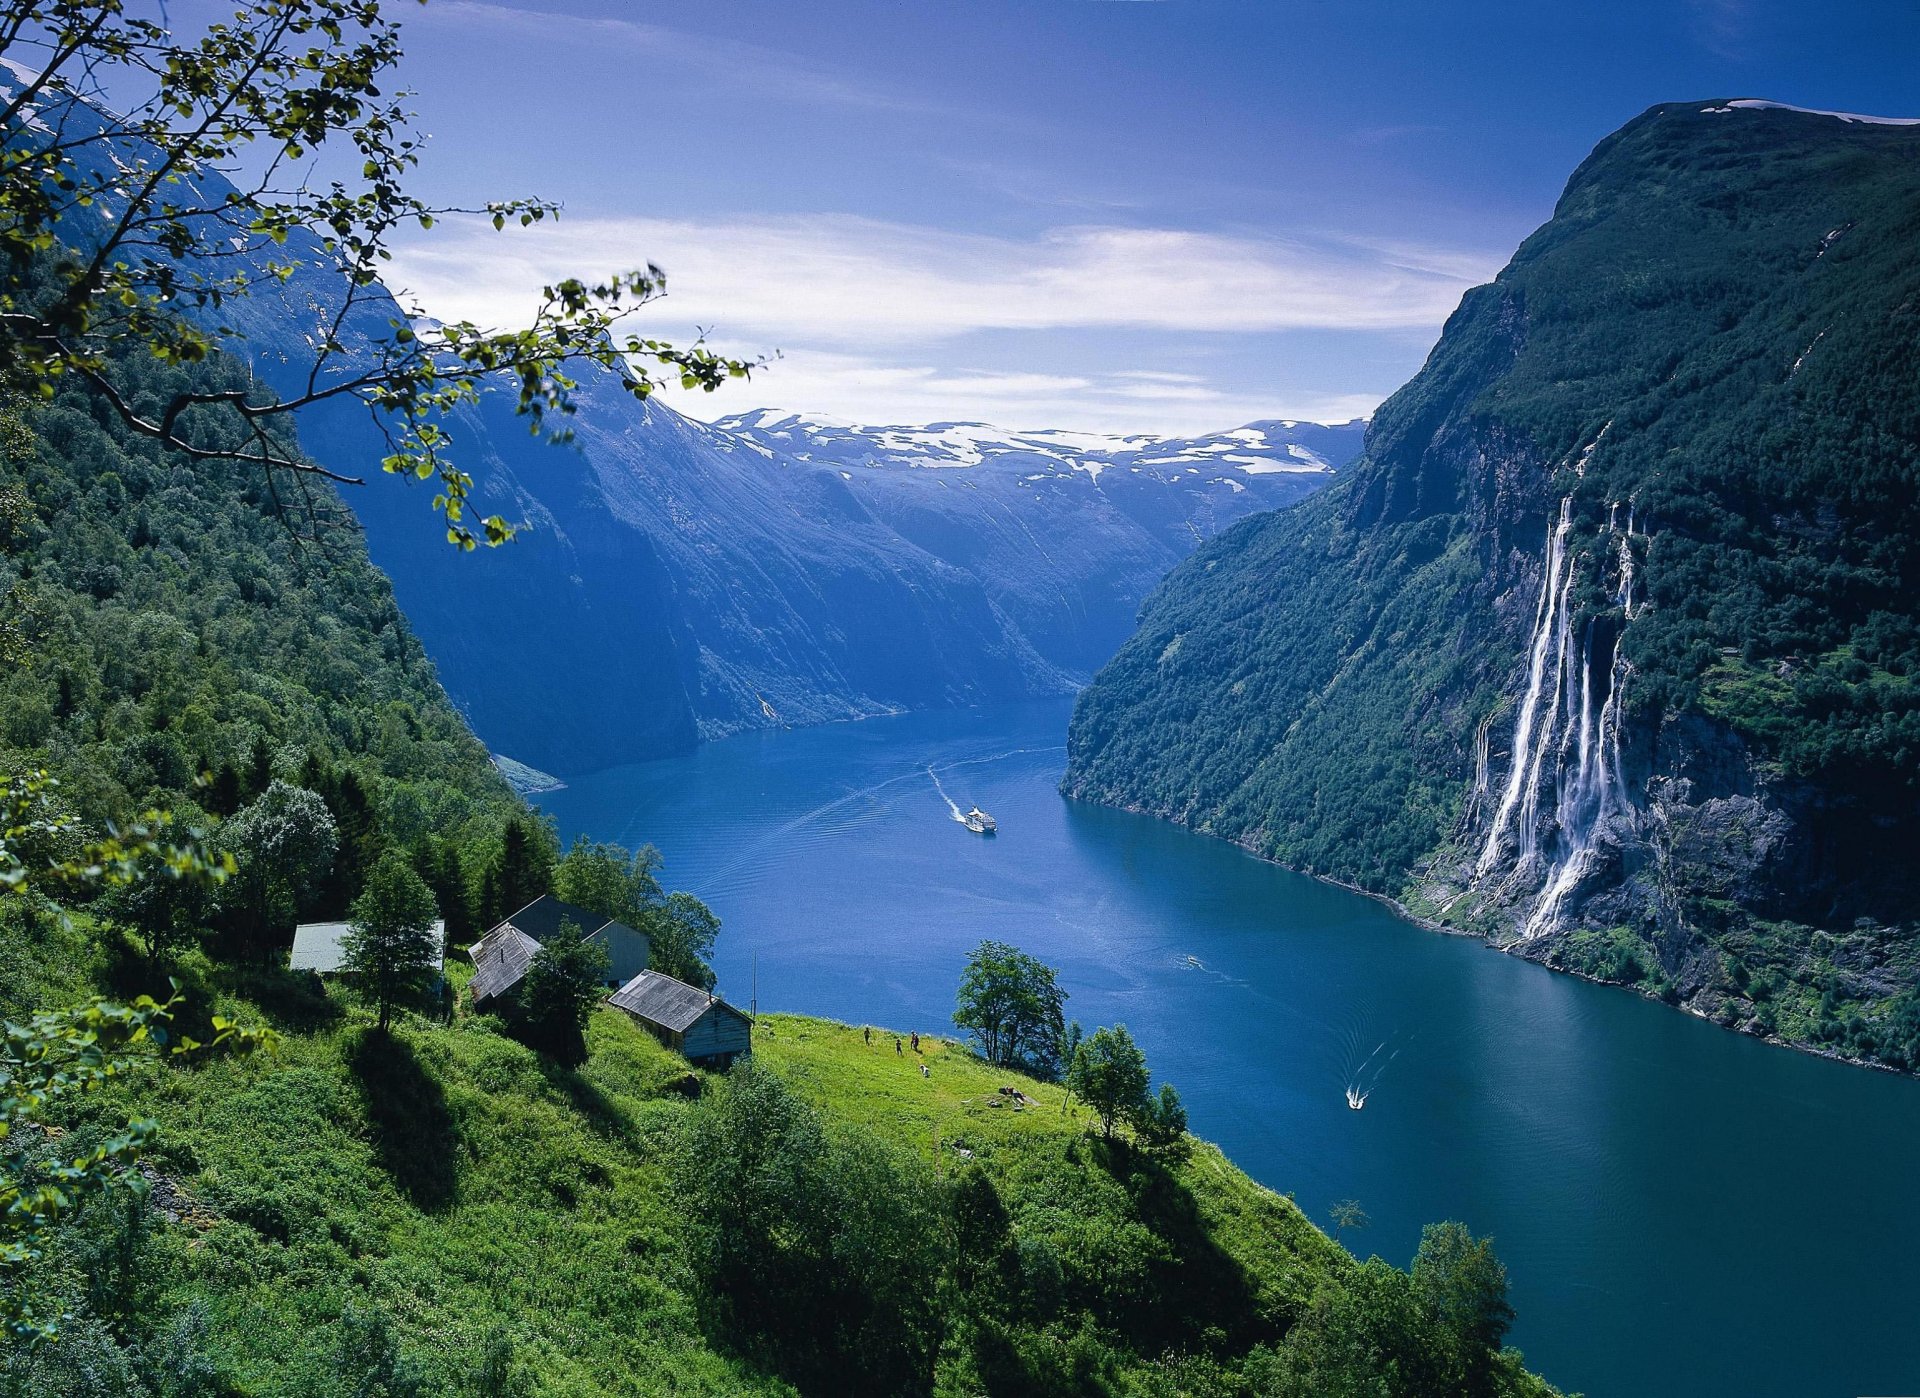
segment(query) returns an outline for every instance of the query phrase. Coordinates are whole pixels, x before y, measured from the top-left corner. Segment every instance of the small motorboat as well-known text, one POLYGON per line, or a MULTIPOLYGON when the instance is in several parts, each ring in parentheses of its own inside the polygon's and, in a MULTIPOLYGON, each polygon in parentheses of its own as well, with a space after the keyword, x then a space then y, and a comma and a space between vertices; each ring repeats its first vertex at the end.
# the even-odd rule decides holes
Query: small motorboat
POLYGON ((993 818, 975 805, 963 815, 962 822, 970 831, 985 835, 995 834, 998 826, 993 818))

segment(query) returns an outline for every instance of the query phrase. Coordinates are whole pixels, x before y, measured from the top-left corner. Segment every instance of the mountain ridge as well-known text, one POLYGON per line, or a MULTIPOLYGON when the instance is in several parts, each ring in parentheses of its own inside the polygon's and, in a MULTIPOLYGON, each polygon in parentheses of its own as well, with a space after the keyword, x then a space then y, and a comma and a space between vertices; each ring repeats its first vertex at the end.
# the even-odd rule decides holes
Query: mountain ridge
POLYGON ((1413 913, 1561 968, 1628 983, 1747 1031, 1903 1067, 1920 1060, 1912 880, 1897 850, 1918 829, 1915 599, 1920 583, 1913 319, 1920 283, 1900 252, 1920 225, 1919 132, 1783 110, 1697 102, 1658 106, 1603 141, 1573 175, 1554 213, 1492 284, 1469 291, 1421 373, 1376 413, 1363 455, 1334 487, 1292 511, 1236 524, 1175 571, 1142 609, 1142 626, 1075 708, 1066 791, 1152 812, 1237 841, 1281 862, 1395 898, 1413 913))

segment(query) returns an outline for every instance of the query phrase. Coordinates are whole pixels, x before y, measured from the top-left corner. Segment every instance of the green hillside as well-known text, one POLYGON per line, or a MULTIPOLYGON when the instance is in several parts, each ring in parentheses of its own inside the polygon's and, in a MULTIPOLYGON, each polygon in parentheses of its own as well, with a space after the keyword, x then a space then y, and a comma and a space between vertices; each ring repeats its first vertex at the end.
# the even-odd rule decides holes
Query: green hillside
MULTIPOLYGON (((249 1395, 815 1393, 1308 1394, 1368 1373, 1398 1394, 1471 1391, 1444 1313, 1407 1271, 1354 1262, 1283 1198, 1255 1185, 1204 1143, 1171 1166, 1099 1145, 1057 1088, 988 1068, 951 1044, 923 1040, 931 1076, 850 1027, 783 1015, 762 1021, 757 1070, 699 1076, 612 1009, 595 1015, 585 1067, 564 1070, 465 1012, 450 1026, 413 1020, 389 1041, 288 978, 227 1008, 284 1029, 283 1048, 270 1059, 213 1062, 116 1087, 69 1115, 55 1150, 73 1151, 143 1109, 161 1126, 150 1201, 96 1204, 68 1231, 50 1270, 72 1315, 59 1340, 10 1355, 6 1372, 21 1393, 249 1395), (728 1170, 742 1232, 715 1227, 700 1182, 728 1170), (727 1291, 716 1292, 704 1260, 742 1240, 755 1244, 727 1291), (781 1303, 767 1312, 733 1304, 746 1289, 781 1303), (173 1386, 168 1365, 202 1375, 202 1387, 173 1386)), ((1509 1350, 1494 1360, 1484 1392, 1549 1394, 1509 1350)), ((85 960, 83 940, 38 946, 85 960)))
MULTIPOLYGON (((613 1009, 593 1014, 583 1067, 563 1067, 462 1003, 451 1022, 404 1016, 390 1036, 306 974, 278 970, 294 918, 340 914, 384 855, 404 855, 434 887, 455 938, 553 879, 551 835, 515 798, 454 712, 330 493, 290 513, 240 467, 189 466, 124 433, 73 389, 0 416, 8 662, 0 693, 0 766, 57 777, 57 805, 93 834, 150 806, 172 809, 240 867, 215 900, 165 881, 56 908, 38 892, 0 891, 0 1012, 17 1024, 33 1010, 180 987, 174 1029, 205 1040, 218 1015, 278 1031, 278 1049, 249 1057, 203 1053, 146 1067, 71 1098, 9 1138, 7 1185, 108 1145, 131 1117, 151 1117, 158 1133, 133 1187, 95 1196, 55 1232, 47 1255, 0 1275, 60 1320, 56 1338, 0 1343, 0 1393, 78 1398, 294 1398, 707 1393, 1039 1394, 1550 1393, 1504 1349, 1504 1272, 1456 1226, 1437 1230, 1413 1271, 1352 1260, 1283 1198, 1256 1186, 1204 1143, 1173 1153, 1100 1140, 1059 1089, 988 1068, 954 1045, 926 1039, 924 1059, 871 1049, 854 1029, 784 1016, 763 1021, 755 1064, 724 1078, 694 1073, 613 1009)), ((617 898, 632 892, 603 848, 582 855, 617 898)), ((185 372, 199 384, 227 383, 218 361, 185 372)))
POLYGON ((1379 410, 1362 458, 1339 485, 1297 507, 1237 525, 1172 574, 1144 609, 1138 633, 1081 697, 1070 737, 1069 793, 1158 814, 1234 840, 1291 866, 1362 886, 1542 960, 1684 1002, 1733 1026, 1906 1067, 1920 1065, 1914 842, 1920 832, 1920 270, 1920 130, 1696 101, 1656 107, 1601 144, 1573 176, 1555 212, 1493 283, 1468 294, 1421 373, 1379 410))
MULTIPOLYGON (((59 779, 61 803, 95 830, 157 805, 195 826, 235 814, 277 779, 320 793, 337 831, 333 866, 261 932, 285 939, 295 915, 340 915, 366 867, 387 847, 413 853, 444 888, 457 933, 470 925, 466 892, 522 808, 448 699, 334 490, 323 482, 269 484, 256 470, 225 462, 189 462, 128 431, 74 381, 48 403, 19 399, 0 407, 0 647, 0 772, 47 768, 59 779)), ((227 362, 173 370, 126 355, 125 370, 155 402, 184 382, 215 389, 245 383, 244 373, 227 362)))

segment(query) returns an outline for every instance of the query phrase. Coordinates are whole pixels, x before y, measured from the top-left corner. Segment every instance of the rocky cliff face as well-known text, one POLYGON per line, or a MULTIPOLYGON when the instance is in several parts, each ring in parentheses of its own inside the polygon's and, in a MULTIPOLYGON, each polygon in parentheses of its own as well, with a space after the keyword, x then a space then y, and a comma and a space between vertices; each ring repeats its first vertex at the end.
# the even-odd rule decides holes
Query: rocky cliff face
POLYGON ((1383 408, 1348 479, 1294 511, 1236 526, 1174 573, 1143 610, 1141 630, 1081 699, 1071 739, 1067 791, 1169 815, 1304 868, 1394 895, 1414 911, 1542 961, 1643 988, 1750 1029, 1908 1067, 1920 1059, 1918 888, 1907 851, 1920 846, 1920 489, 1919 271, 1906 251, 1920 225, 1920 129, 1749 104, 1700 102, 1656 108, 1601 145, 1498 281, 1467 296, 1422 373, 1383 408))

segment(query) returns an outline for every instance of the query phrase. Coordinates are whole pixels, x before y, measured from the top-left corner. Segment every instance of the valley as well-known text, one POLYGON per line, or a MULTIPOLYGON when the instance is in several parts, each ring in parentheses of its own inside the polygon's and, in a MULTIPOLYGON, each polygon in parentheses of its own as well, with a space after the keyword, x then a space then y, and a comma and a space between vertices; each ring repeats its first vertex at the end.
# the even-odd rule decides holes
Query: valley
POLYGON ((1322 1398, 1906 1394, 1920 1381, 1920 1200, 1920 262, 1920 117, 1913 69, 1920 19, 1849 12, 1817 41, 1755 6, 1407 17, 1254 5, 662 7, 244 0, 219 14, 144 0, 0 1, 0 1398, 1322 1398))

